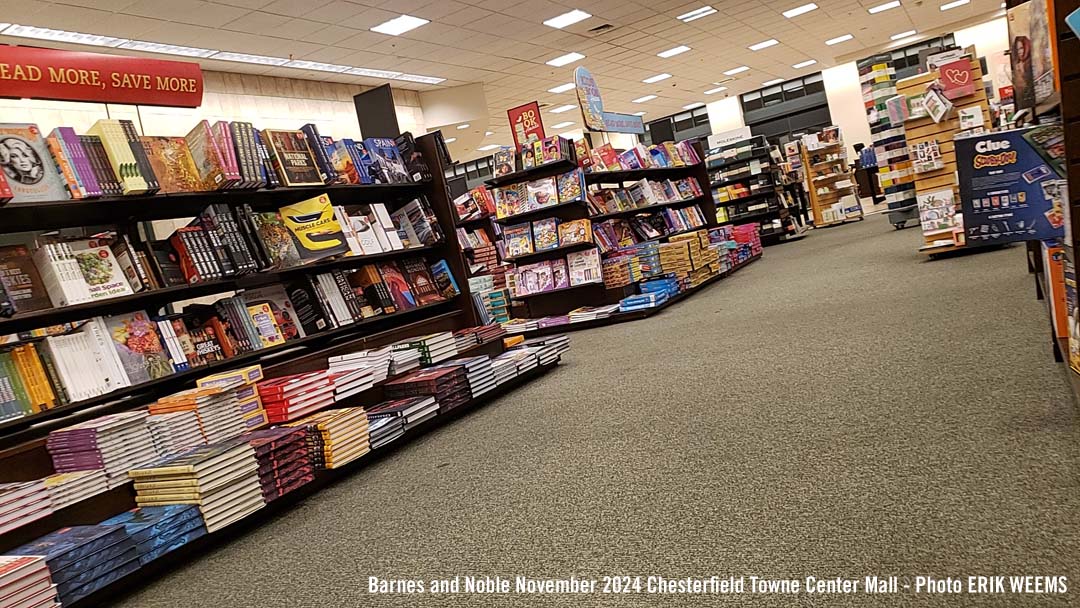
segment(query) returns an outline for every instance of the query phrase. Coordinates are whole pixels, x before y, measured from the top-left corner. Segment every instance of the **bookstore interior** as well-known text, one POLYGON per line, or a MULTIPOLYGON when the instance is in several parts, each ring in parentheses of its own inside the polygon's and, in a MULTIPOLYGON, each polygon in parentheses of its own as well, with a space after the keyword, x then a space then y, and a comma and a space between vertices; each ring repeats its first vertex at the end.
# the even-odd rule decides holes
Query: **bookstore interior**
MULTIPOLYGON (((185 567, 224 580, 241 567, 202 557, 314 517, 337 517, 314 506, 429 468, 422 491, 434 500, 464 473, 448 461, 504 434, 523 450, 555 428, 575 439, 511 474, 548 476, 604 530, 617 494, 593 494, 568 479, 579 465, 591 481, 625 465, 620 451, 595 457, 589 444, 638 454, 654 440, 648 429, 631 429, 618 408, 690 419, 722 417, 716 409, 743 379, 724 373, 732 358, 811 358, 780 340, 808 317, 833 350, 844 350, 850 284, 823 302, 802 301, 808 282, 836 286, 837 263, 899 269, 896 280, 874 269, 875 282, 944 281, 909 305, 953 314, 966 305, 962 287, 985 276, 1018 276, 1030 293, 1002 304, 1039 329, 1019 357, 1052 373, 1070 399, 1054 415, 1074 454, 1080 393, 1080 317, 1076 277, 1069 180, 1080 173, 1080 4, 1075 0, 688 2, 380 2, 312 0, 0 0, 0 476, 0 608, 119 605, 261 605, 246 587, 267 586, 282 605, 302 605, 288 576, 248 582, 229 600, 167 589, 185 567), (670 370, 701 365, 710 356, 708 373, 687 372, 686 392, 718 397, 692 406, 652 391, 654 357, 670 370), (555 423, 548 395, 585 402, 622 384, 603 419, 555 423), (732 318, 753 326, 756 333, 735 332, 732 318)), ((374 594, 499 593, 752 593, 759 579, 680 579, 677 592, 643 573, 589 569, 609 590, 578 588, 572 564, 619 552, 620 537, 652 534, 621 519, 596 547, 568 550, 569 569, 520 573, 570 578, 509 584, 494 557, 450 573, 426 558, 360 558, 370 537, 396 536, 409 495, 355 519, 368 528, 326 550, 328 563, 358 562, 326 597, 379 604, 374 594)), ((445 508, 492 514, 485 502, 532 513, 537 528, 558 528, 561 506, 498 498, 487 485, 445 508)), ((780 449, 738 422, 702 424, 762 458, 780 449)), ((1080 492, 1062 477, 1071 494, 1025 503, 1035 511, 1066 503, 1073 526, 1080 492)), ((674 476, 745 476, 715 459, 695 473, 660 465, 674 476)), ((1063 593, 1067 572, 1034 572, 1041 593, 1063 593)), ((907 303, 872 311, 890 333, 907 303)), ((756 562, 763 572, 786 560, 774 543, 756 562)), ((665 554, 664 576, 700 576, 665 554)), ((833 391, 845 392, 846 372, 829 367, 833 391)), ((505 552, 511 533, 476 550, 505 552)), ((489 454, 485 476, 508 457, 489 454)), ((792 593, 814 593, 809 576, 792 593)), ((625 492, 662 492, 663 482, 625 492)))

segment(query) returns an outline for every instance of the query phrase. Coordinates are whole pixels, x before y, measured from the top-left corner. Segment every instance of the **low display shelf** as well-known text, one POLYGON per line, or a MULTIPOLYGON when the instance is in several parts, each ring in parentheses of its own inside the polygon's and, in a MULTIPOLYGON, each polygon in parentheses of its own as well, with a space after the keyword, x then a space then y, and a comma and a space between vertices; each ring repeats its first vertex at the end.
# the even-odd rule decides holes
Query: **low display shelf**
POLYGON ((689 205, 703 202, 709 195, 707 195, 673 201, 663 202, 640 207, 590 216, 589 219, 595 222, 602 221, 608 219, 633 215, 641 213, 647 213, 653 210, 684 205, 689 205))
POLYGON ((485 185, 492 187, 504 186, 504 185, 533 180, 545 177, 549 177, 569 172, 578 167, 576 160, 569 158, 545 163, 534 167, 513 172, 486 180, 485 185))
POLYGON ((596 247, 597 245, 591 241, 582 241, 584 242, 573 243, 553 248, 516 256, 504 258, 503 261, 508 263, 521 264, 534 262, 552 258, 556 258, 571 252, 580 251, 596 247))
POLYGON ((512 296, 512 299, 517 300, 521 300, 565 292, 572 291, 587 287, 600 285, 599 286, 603 287, 603 281, 592 281, 594 282, 583 283, 566 287, 522 295, 516 295, 512 296))
POLYGON ((586 184, 619 183, 626 181, 637 181, 641 179, 665 179, 673 176, 692 172, 698 169, 701 164, 642 169, 611 171, 599 171, 589 172, 584 174, 586 184))
POLYGON ((495 218, 495 222, 501 224, 512 224, 533 218, 540 217, 556 212, 560 212, 569 209, 573 209, 586 210, 586 201, 582 198, 553 205, 538 208, 500 218, 495 218))

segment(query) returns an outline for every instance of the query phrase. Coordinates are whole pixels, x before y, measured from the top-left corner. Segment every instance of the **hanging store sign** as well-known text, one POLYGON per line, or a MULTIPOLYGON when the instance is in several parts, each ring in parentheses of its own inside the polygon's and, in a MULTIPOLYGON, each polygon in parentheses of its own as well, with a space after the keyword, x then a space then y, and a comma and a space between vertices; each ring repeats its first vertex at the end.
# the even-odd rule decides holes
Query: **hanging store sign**
POLYGON ((543 140, 545 136, 539 105, 536 101, 507 110, 516 150, 520 150, 525 143, 543 140))
POLYGON ((579 104, 582 112, 583 121, 587 129, 594 131, 636 134, 644 133, 644 125, 641 117, 632 115, 608 112, 604 111, 602 98, 596 81, 587 69, 579 66, 575 71, 575 82, 579 104))
POLYGON ((200 66, 196 63, 18 46, 0 46, 0 97, 184 107, 199 107, 203 94, 203 78, 200 66))

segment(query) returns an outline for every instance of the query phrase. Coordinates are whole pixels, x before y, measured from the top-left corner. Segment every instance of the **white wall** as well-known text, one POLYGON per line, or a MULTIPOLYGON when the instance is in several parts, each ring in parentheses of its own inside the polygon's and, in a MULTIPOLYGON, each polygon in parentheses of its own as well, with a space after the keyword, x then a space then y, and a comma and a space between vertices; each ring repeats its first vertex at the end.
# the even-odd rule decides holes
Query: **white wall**
POLYGON ((706 106, 712 134, 718 134, 745 126, 744 118, 738 96, 734 95, 715 102, 708 103, 706 106))
POLYGON ((860 84, 858 70, 855 61, 823 70, 822 74, 832 123, 840 127, 842 137, 846 145, 849 162, 856 157, 853 147, 856 143, 863 143, 869 146, 872 141, 860 84))

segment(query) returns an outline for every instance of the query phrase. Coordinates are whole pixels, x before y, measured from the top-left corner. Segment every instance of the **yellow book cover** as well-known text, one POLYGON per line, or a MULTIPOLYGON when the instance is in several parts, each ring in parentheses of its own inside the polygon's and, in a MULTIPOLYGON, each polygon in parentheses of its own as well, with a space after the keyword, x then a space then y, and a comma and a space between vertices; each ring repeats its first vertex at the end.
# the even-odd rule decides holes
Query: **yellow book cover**
POLYGON ((328 195, 322 194, 316 197, 283 207, 279 211, 285 226, 289 231, 302 260, 309 262, 347 253, 350 251, 328 195))
POLYGON ((118 120, 110 119, 100 119, 86 133, 100 138, 110 164, 116 174, 125 195, 146 193, 150 190, 150 186, 141 174, 135 157, 122 126, 118 120))
POLYGON ((284 343, 284 337, 276 320, 273 311, 268 303, 262 303, 253 305, 247 307, 248 313, 259 335, 261 343, 264 348, 278 345, 284 343))

